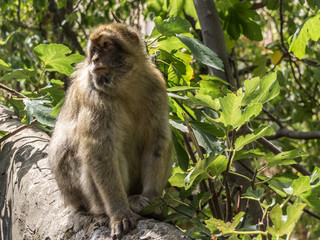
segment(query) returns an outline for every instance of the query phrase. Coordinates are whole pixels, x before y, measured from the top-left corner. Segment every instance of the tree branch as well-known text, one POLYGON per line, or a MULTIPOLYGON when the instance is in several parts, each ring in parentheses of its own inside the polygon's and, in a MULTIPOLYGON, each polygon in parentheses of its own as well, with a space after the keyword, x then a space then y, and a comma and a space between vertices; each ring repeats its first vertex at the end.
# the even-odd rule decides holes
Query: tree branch
MULTIPOLYGON (((260 144, 261 144, 266 148, 268 149, 275 154, 283 153, 282 152, 282 151, 272 143, 265 138, 263 137, 257 140, 260 144)), ((299 164, 292 164, 291 167, 295 168, 297 171, 306 176, 310 176, 311 174, 311 173, 299 164)), ((248 133, 253 133, 253 130, 250 128, 246 126, 244 126, 244 130, 250 132, 248 133)))
POLYGON ((271 136, 266 137, 266 139, 271 140, 277 139, 282 137, 286 137, 294 139, 302 139, 306 140, 315 139, 320 139, 320 131, 317 131, 301 132, 289 130, 285 128, 282 128, 277 131, 271 136))
POLYGON ((15 90, 10 88, 5 85, 0 83, 0 88, 4 89, 4 90, 8 91, 14 95, 21 98, 26 98, 26 96, 20 93, 15 90))
POLYGON ((64 8, 58 9, 58 8, 55 1, 53 0, 49 0, 49 10, 53 15, 53 23, 56 28, 58 28, 57 24, 58 25, 61 26, 65 35, 71 42, 76 49, 80 54, 85 55, 85 53, 82 48, 77 38, 77 35, 72 29, 69 22, 66 22, 62 25, 65 13, 65 9, 64 8))

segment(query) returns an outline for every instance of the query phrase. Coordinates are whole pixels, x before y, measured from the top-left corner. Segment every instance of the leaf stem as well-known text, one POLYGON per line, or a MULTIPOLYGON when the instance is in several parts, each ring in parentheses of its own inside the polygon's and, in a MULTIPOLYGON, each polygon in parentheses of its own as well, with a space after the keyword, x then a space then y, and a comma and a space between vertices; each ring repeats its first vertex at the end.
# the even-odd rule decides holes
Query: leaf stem
POLYGON ((290 194, 280 206, 280 208, 283 208, 285 204, 289 201, 292 196, 290 194))
POLYGON ((45 71, 45 67, 41 69, 43 70, 42 71, 37 81, 36 88, 39 89, 39 85, 41 80, 43 76, 45 71))

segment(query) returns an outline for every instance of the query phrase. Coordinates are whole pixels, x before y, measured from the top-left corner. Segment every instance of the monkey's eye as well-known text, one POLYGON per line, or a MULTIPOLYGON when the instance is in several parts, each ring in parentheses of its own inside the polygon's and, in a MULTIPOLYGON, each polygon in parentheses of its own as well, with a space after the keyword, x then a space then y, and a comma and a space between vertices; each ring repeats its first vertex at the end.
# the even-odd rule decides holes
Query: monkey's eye
POLYGON ((94 53, 98 51, 98 49, 95 45, 92 49, 93 54, 94 53))
POLYGON ((103 47, 106 48, 110 45, 108 42, 104 42, 103 47))

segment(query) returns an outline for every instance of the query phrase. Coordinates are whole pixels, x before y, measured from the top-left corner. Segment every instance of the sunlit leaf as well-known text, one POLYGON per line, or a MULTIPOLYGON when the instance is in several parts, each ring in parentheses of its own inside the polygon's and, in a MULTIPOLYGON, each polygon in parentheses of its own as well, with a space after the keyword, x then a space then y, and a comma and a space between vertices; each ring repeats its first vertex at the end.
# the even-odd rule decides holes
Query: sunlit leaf
POLYGON ((254 199, 252 200, 260 201, 260 200, 264 193, 264 189, 262 188, 256 189, 258 190, 253 190, 252 187, 249 187, 246 191, 246 192, 243 196, 243 198, 254 199))
POLYGON ((268 136, 272 135, 274 131, 273 128, 269 126, 261 125, 259 128, 254 130, 252 134, 248 134, 244 136, 241 136, 236 140, 235 145, 235 150, 238 151, 240 150, 246 145, 264 136, 268 136))
POLYGON ((159 33, 160 33, 163 35, 170 37, 175 36, 175 34, 185 33, 189 33, 189 30, 191 27, 190 23, 186 20, 179 17, 171 17, 167 19, 163 20, 162 19, 162 18, 158 16, 154 20, 156 27, 159 33))
POLYGON ((167 88, 167 91, 171 92, 175 92, 189 90, 193 90, 198 89, 198 87, 182 86, 173 86, 175 87, 167 88))
POLYGON ((273 226, 267 228, 270 234, 280 237, 284 235, 285 234, 291 234, 294 228, 302 213, 303 209, 306 205, 306 204, 295 202, 294 204, 287 207, 287 216, 286 214, 284 218, 282 214, 282 209, 281 209, 279 204, 275 205, 271 211, 270 216, 273 226))
POLYGON ((305 156, 305 155, 302 151, 298 149, 294 149, 294 150, 282 152, 276 155, 274 155, 271 153, 268 154, 265 159, 268 162, 270 167, 278 165, 288 165, 296 163, 293 159, 303 156, 305 156))
POLYGON ((245 213, 243 212, 239 212, 234 218, 233 222, 225 222, 221 220, 213 218, 210 219, 205 221, 205 222, 210 230, 214 232, 215 228, 219 229, 222 233, 223 234, 233 233, 233 232, 239 223, 245 213))
POLYGON ((292 184, 293 191, 293 195, 298 196, 302 193, 305 192, 309 191, 311 189, 310 182, 310 177, 308 176, 300 176, 299 179, 295 179, 292 184))
POLYGON ((316 14, 311 16, 306 19, 305 20, 299 27, 296 31, 291 40, 290 46, 289 47, 289 51, 293 53, 296 57, 300 59, 304 57, 305 55, 305 51, 307 44, 310 39, 317 42, 320 36, 320 13, 316 14))
POLYGON ((53 108, 47 104, 50 104, 50 101, 43 99, 23 99, 23 101, 26 107, 27 115, 29 122, 33 119, 33 116, 41 123, 48 126, 53 127, 54 127, 56 119, 56 117, 51 115, 53 108))
POLYGON ((40 44, 34 48, 34 51, 43 62, 47 71, 55 71, 59 72, 68 76, 72 74, 74 67, 73 69, 72 64, 77 63, 83 60, 84 58, 85 57, 79 54, 74 54, 68 55, 72 52, 71 51, 67 46, 60 44, 40 44))
POLYGON ((7 71, 11 70, 12 69, 10 64, 9 64, 5 62, 1 59, 0 60, 0 70, 7 71))
POLYGON ((243 102, 243 105, 246 105, 250 103, 260 103, 264 104, 265 102, 269 101, 278 95, 280 91, 279 85, 277 81, 276 82, 277 77, 277 73, 272 73, 268 75, 266 75, 260 82, 260 78, 255 78, 247 80, 244 82, 245 90, 245 94, 243 102))

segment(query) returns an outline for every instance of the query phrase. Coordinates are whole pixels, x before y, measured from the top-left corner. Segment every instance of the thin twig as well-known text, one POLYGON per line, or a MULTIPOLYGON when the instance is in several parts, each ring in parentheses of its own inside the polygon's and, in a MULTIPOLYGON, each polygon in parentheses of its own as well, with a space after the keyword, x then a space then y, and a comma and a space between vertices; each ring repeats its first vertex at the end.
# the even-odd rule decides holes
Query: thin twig
MULTIPOLYGON (((214 211, 218 219, 223 219, 223 216, 221 212, 220 203, 219 203, 217 195, 214 188, 214 185, 210 178, 208 178, 209 188, 213 203, 214 211)), ((205 160, 204 156, 201 149, 195 136, 192 128, 187 119, 185 115, 183 115, 184 119, 190 135, 192 141, 194 145, 201 160, 205 160)), ((205 187, 207 187, 206 185, 205 187)))
POLYGON ((12 132, 11 132, 0 139, 0 144, 9 138, 25 129, 30 127, 38 123, 40 123, 35 119, 28 125, 26 125, 18 128, 12 132))
POLYGON ((177 99, 173 98, 173 99, 179 106, 180 108, 181 106, 181 110, 182 108, 184 112, 194 121, 196 120, 192 115, 183 105, 183 104, 180 103, 177 99))
POLYGON ((272 120, 278 124, 280 128, 283 128, 284 127, 280 121, 280 120, 275 117, 268 111, 264 108, 262 109, 265 114, 272 120))
POLYGON ((194 217, 188 214, 183 212, 176 208, 172 206, 166 201, 161 197, 160 199, 161 199, 164 204, 168 207, 181 214, 190 218, 194 218, 194 217))
MULTIPOLYGON (((181 134, 184 140, 184 145, 186 146, 188 154, 194 164, 198 163, 197 162, 196 158, 191 147, 186 134, 187 133, 181 132, 181 134)), ((219 216, 217 212, 218 212, 215 207, 215 203, 213 199, 213 195, 216 193, 212 193, 211 196, 211 197, 208 201, 209 206, 212 216, 214 216, 216 219, 219 216)), ((207 186, 205 181, 203 179, 200 183, 200 187, 201 191, 205 192, 209 192, 208 186, 207 186)))
POLYGON ((26 98, 26 96, 20 93, 13 89, 8 87, 5 85, 0 83, 0 88, 4 89, 4 90, 8 91, 14 95, 21 98, 26 98))

